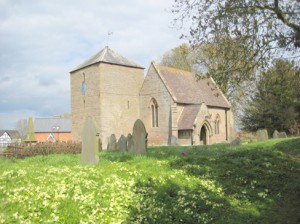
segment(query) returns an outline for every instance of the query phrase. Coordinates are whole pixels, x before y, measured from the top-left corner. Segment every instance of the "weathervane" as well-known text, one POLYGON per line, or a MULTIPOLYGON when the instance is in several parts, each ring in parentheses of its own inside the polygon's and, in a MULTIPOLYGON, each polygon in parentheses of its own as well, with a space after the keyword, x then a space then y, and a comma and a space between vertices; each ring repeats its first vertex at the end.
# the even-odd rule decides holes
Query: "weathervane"
POLYGON ((108 45, 110 36, 113 35, 113 32, 108 32, 107 41, 107 47, 108 45))

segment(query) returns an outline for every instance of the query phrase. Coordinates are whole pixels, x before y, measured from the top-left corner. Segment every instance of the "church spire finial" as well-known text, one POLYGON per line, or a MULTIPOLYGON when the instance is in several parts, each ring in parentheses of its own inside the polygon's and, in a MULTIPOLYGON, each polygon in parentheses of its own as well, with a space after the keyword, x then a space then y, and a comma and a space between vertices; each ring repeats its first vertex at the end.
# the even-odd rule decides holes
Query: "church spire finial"
POLYGON ((107 38, 107 42, 106 46, 108 47, 109 43, 109 39, 112 34, 113 36, 113 32, 108 32, 107 38))

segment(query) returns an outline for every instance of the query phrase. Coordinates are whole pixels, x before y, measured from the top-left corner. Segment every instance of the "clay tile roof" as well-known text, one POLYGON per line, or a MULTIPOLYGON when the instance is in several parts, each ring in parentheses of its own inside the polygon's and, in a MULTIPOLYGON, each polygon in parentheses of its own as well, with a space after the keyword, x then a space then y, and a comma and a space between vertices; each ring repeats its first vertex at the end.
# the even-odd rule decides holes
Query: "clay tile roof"
POLYGON ((71 119, 67 118, 35 118, 34 123, 34 131, 37 133, 62 133, 71 132, 71 119))
POLYGON ((188 105, 186 106, 185 106, 180 116, 178 123, 178 130, 189 130, 193 129, 193 127, 195 120, 200 108, 200 105, 188 105))
POLYGON ((156 65, 154 65, 156 69, 161 76, 174 100, 178 103, 191 104, 200 104, 203 102, 208 106, 212 106, 226 108, 232 107, 221 91, 217 86, 212 78, 198 79, 193 73, 173 68, 156 65))
POLYGON ((71 71, 72 72, 86 67, 97 63, 106 63, 131 67, 145 69, 139 65, 120 55, 114 51, 112 50, 107 46, 106 47, 96 54, 81 64, 71 71))

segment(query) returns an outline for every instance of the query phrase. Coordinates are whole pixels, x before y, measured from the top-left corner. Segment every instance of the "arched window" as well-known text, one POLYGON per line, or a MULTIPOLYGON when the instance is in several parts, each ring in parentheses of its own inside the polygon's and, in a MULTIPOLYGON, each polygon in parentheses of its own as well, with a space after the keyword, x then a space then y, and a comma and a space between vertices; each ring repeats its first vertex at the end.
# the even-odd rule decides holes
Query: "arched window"
POLYGON ((158 127, 158 106, 157 101, 153 98, 152 97, 151 103, 151 107, 152 123, 152 127, 158 127))
POLYGON ((218 113, 214 122, 215 128, 215 134, 220 134, 220 117, 218 113))

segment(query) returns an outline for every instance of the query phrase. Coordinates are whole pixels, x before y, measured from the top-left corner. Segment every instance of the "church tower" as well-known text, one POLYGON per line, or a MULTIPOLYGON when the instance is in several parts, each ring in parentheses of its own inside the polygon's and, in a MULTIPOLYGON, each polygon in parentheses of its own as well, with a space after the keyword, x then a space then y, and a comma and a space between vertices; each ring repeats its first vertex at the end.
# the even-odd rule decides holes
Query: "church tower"
POLYGON ((99 128, 99 134, 105 149, 110 135, 114 133, 118 139, 122 134, 126 135, 132 132, 132 128, 135 121, 139 116, 139 94, 144 78, 144 68, 113 51, 108 47, 105 48, 81 64, 70 72, 71 96, 72 130, 73 139, 76 141, 81 141, 81 138, 85 117, 90 116, 95 119, 99 128))

